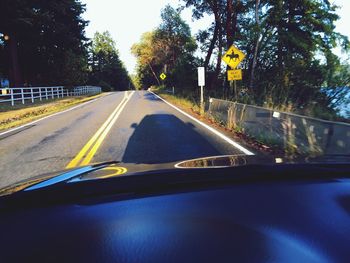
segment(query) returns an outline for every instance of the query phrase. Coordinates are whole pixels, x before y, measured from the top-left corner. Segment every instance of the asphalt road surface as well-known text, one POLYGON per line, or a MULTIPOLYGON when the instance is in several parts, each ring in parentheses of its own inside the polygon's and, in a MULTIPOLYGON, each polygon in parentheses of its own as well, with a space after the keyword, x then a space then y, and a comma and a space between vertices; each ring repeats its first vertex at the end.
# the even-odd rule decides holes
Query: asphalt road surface
POLYGON ((0 133, 0 188, 8 185, 40 174, 72 168, 87 164, 112 160, 143 165, 160 165, 165 163, 207 156, 234 154, 249 154, 249 150, 240 146, 231 140, 214 131, 209 129, 165 102, 149 91, 128 91, 112 93, 74 108, 17 129, 0 133))

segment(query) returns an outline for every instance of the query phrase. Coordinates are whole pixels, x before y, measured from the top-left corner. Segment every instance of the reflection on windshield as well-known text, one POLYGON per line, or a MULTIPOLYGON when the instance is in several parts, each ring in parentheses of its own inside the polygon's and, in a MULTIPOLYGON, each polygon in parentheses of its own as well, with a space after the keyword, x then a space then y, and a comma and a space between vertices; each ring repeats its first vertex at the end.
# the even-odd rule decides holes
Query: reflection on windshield
POLYGON ((220 168, 229 167, 242 166, 263 163, 267 164, 270 163, 275 163, 273 162, 280 163, 284 160, 281 158, 262 157, 242 155, 228 155, 226 156, 215 156, 203 158, 188 160, 180 162, 175 165, 176 168, 220 168))

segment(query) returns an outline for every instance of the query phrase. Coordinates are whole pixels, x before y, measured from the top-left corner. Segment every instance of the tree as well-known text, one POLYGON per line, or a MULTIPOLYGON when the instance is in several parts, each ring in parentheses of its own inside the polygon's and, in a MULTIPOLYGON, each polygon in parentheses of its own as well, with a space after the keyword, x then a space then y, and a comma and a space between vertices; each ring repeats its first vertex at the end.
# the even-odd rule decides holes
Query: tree
POLYGON ((82 19, 81 14, 85 11, 85 7, 80 1, 76 0, 55 1, 53 0, 4 0, 0 2, 0 9, 2 13, 0 17, 0 32, 9 37, 9 40, 4 42, 4 46, 3 50, 6 60, 0 62, 6 69, 4 74, 10 77, 12 87, 13 86, 23 85, 24 82, 34 85, 52 85, 65 84, 70 85, 86 83, 87 56, 86 49, 86 41, 84 29, 88 22, 82 19), (63 75, 68 72, 72 73, 68 75, 63 75))
POLYGON ((159 65, 161 65, 163 59, 161 53, 160 47, 156 38, 156 32, 145 32, 141 37, 140 42, 133 45, 131 49, 132 54, 136 56, 138 61, 138 73, 141 84, 144 88, 153 84, 161 85, 160 81, 158 77, 158 74, 160 70, 159 65))
MULTIPOLYGON (((350 109, 349 107, 350 103, 350 65, 347 63, 337 63, 333 68, 331 75, 327 76, 327 79, 324 84, 320 92, 319 98, 322 99, 321 104, 322 106, 327 108, 327 109, 335 111, 339 113, 343 108, 347 108, 348 112, 350 109)), ((350 118, 350 112, 341 115, 346 115, 350 118)), ((325 66, 325 72, 329 71, 325 66)))
MULTIPOLYGON (((333 96, 344 95, 348 89, 339 84, 335 84, 341 75, 345 78, 339 65, 339 58, 332 53, 332 49, 337 45, 341 45, 346 50, 349 46, 349 40, 335 31, 334 22, 339 18, 336 13, 337 7, 326 0, 289 0, 258 0, 254 1, 242 0, 181 0, 184 4, 183 8, 192 8, 193 19, 200 19, 205 13, 213 17, 213 23, 206 29, 200 30, 196 37, 204 54, 204 65, 209 76, 208 86, 216 87, 216 95, 219 86, 226 87, 226 81, 221 77, 224 72, 221 62, 222 47, 228 47, 233 43, 246 53, 246 58, 241 65, 243 69, 243 80, 239 82, 238 89, 242 91, 236 100, 260 105, 268 105, 274 108, 308 112, 317 105, 326 112, 334 114, 336 101, 333 96)), ((227 93, 223 92, 221 96, 225 97, 227 93)))
MULTIPOLYGON (((202 18, 204 14, 213 15, 214 19, 213 22, 208 29, 200 31, 197 37, 201 45, 201 50, 207 51, 206 52, 203 66, 207 69, 205 70, 209 76, 207 86, 214 94, 216 89, 223 84, 222 79, 219 79, 222 74, 222 58, 223 48, 229 48, 233 43, 235 41, 240 38, 241 25, 240 21, 242 12, 244 14, 248 1, 238 0, 234 1, 230 0, 183 0, 185 7, 192 7, 192 15, 194 19, 198 19, 202 18), (216 62, 212 64, 211 59, 216 62)), ((228 88, 226 84, 224 88, 228 88)))
POLYGON ((138 65, 138 74, 142 87, 145 88, 151 85, 157 85, 164 84, 170 86, 177 86, 178 90, 183 90, 187 87, 191 87, 194 79, 193 75, 195 71, 195 61, 193 54, 196 49, 196 44, 194 39, 191 35, 190 29, 187 23, 183 21, 179 13, 168 4, 162 11, 161 15, 162 21, 155 31, 144 33, 141 38, 140 42, 133 45, 130 51, 137 57, 138 65), (167 77, 165 81, 160 81, 158 77, 162 72, 166 73, 167 77), (185 69, 187 74, 183 74, 185 69))
POLYGON ((102 33, 96 32, 92 41, 91 48, 91 56, 90 67, 91 65, 90 81, 92 84, 97 85, 102 87, 104 91, 117 90, 126 90, 130 87, 131 83, 128 73, 120 59, 118 52, 115 46, 115 43, 108 31, 102 33))
POLYGON ((214 15, 214 21, 212 25, 208 29, 200 31, 198 37, 199 42, 207 48, 207 50, 203 66, 207 69, 215 47, 217 41, 222 39, 222 32, 221 28, 223 24, 222 10, 224 9, 224 1, 212 0, 208 1, 202 0, 184 0, 186 8, 192 7, 193 12, 192 17, 195 19, 200 19, 206 14, 210 15, 214 15))
POLYGON ((254 47, 254 51, 252 60, 250 77, 249 86, 250 91, 253 87, 254 86, 255 70, 257 62, 257 59, 260 41, 261 34, 260 23, 259 11, 260 9, 260 0, 256 0, 255 5, 255 13, 256 31, 256 35, 255 39, 256 39, 254 47))
MULTIPOLYGON (((334 31, 334 22, 339 18, 335 13, 336 7, 329 4, 328 1, 320 1, 304 0, 302 5, 297 1, 270 0, 265 7, 265 18, 262 25, 265 30, 262 40, 258 63, 259 70, 263 73, 263 85, 270 85, 265 90, 271 97, 275 105, 285 105, 291 101, 296 107, 305 106, 314 99, 321 87, 325 79, 321 60, 314 55, 323 53, 326 58, 331 57, 331 50, 335 45, 337 40, 347 41, 334 31), (262 56, 263 53, 267 54, 262 56)), ((327 67, 331 68, 330 63, 327 67)), ((255 46, 250 44, 246 46, 255 46)), ((258 92, 257 88, 254 93, 258 92)))

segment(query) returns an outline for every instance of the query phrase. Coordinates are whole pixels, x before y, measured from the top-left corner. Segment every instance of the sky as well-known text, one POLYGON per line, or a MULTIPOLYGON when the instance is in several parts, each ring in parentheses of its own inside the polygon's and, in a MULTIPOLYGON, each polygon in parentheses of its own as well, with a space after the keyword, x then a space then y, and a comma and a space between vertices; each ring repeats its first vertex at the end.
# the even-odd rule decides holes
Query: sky
MULTIPOLYGON (((82 17, 90 22, 86 29, 86 35, 91 39, 96 31, 101 32, 108 30, 111 34, 116 43, 121 59, 130 73, 135 73, 136 58, 130 52, 131 46, 139 41, 141 36, 144 32, 151 31, 157 27, 161 23, 160 13, 167 3, 176 8, 183 1, 175 0, 85 0, 81 0, 86 6, 87 10, 82 17)), ((350 0, 333 0, 333 2, 342 7, 338 11, 340 19, 336 24, 336 28, 337 32, 347 35, 350 39, 350 0)), ((208 16, 198 21, 193 21, 191 17, 191 9, 185 9, 181 14, 182 18, 190 25, 192 34, 197 33, 199 29, 204 29, 208 27, 212 21, 213 17, 208 16)), ((334 51, 344 59, 348 58, 348 55, 342 54, 340 48, 334 51)))

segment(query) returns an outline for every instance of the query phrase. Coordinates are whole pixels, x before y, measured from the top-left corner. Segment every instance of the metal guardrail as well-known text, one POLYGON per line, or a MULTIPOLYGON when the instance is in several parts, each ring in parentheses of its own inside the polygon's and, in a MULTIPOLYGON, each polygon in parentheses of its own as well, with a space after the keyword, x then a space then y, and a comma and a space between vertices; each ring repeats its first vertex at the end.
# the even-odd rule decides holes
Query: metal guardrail
POLYGON ((101 93, 101 87, 93 86, 80 86, 69 89, 62 86, 55 87, 30 87, 10 88, 6 88, 0 89, 0 103, 11 103, 12 106, 14 106, 16 102, 20 102, 23 104, 25 104, 27 100, 33 103, 37 100, 45 100, 57 98, 61 98, 71 96, 91 95, 101 93))
POLYGON ((291 151, 296 151, 304 154, 337 154, 350 155, 350 124, 330 121, 284 112, 277 111, 257 106, 244 104, 212 98, 211 97, 208 111, 210 115, 231 129, 236 128, 251 136, 282 147, 286 150, 291 151))

